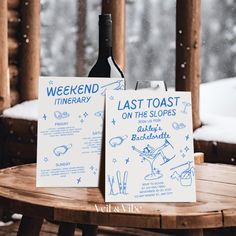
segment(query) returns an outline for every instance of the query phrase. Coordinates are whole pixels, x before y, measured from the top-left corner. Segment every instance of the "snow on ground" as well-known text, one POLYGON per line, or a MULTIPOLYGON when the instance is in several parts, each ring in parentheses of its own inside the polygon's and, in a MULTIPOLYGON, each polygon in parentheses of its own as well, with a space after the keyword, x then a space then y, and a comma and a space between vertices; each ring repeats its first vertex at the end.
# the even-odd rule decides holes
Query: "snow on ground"
POLYGON ((236 77, 234 78, 224 79, 208 83, 202 84, 200 94, 200 115, 203 126, 194 132, 194 138, 197 140, 216 141, 230 143, 236 143, 236 77))
MULTIPOLYGON (((203 126, 194 132, 194 137, 196 140, 217 141, 225 142, 230 143, 236 143, 236 77, 234 78, 224 79, 208 83, 201 84, 200 95, 200 115, 203 126)), ((38 102, 39 101, 35 100, 24 102, 6 110, 3 112, 3 116, 7 117, 30 120, 38 120, 38 102)))

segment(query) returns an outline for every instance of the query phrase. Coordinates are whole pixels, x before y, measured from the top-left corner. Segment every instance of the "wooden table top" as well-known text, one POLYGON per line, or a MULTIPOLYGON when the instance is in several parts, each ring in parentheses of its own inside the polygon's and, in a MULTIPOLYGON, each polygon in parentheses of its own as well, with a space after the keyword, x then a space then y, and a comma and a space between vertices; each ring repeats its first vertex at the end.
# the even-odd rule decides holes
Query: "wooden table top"
POLYGON ((36 188, 36 169, 34 164, 19 166, 0 170, 0 205, 4 207, 9 208, 16 212, 29 216, 39 217, 54 220, 75 223, 114 226, 165 229, 211 228, 236 226, 236 166, 217 164, 208 164, 204 163, 196 166, 197 203, 191 203, 115 203, 109 204, 104 202, 103 197, 98 188, 36 188))

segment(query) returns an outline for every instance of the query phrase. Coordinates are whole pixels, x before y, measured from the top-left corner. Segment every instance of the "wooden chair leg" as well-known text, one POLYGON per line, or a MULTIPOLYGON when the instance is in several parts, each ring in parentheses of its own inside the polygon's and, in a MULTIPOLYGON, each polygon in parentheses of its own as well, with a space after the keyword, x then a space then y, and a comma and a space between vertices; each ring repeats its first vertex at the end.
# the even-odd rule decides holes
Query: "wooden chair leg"
POLYGON ((76 227, 76 224, 73 223, 61 222, 59 227, 58 236, 74 236, 75 231, 76 227))
POLYGON ((43 223, 43 218, 36 218, 25 216, 23 216, 21 220, 21 222, 18 231, 17 236, 39 236, 40 231, 43 223))
POLYGON ((81 225, 82 227, 82 236, 97 236, 97 234, 98 226, 96 225, 86 225, 85 224, 81 225))

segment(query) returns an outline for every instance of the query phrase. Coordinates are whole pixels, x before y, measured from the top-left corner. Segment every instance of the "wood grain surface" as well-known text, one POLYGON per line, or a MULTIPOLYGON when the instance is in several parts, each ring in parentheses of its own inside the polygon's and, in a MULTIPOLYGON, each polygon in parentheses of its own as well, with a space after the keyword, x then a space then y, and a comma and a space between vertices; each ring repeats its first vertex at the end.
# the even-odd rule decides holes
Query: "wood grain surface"
POLYGON ((35 164, 26 165, 4 169, 0 171, 0 203, 3 207, 10 208, 16 212, 29 216, 46 218, 52 220, 75 223, 111 226, 115 226, 145 228, 180 229, 231 227, 236 225, 236 187, 236 167, 234 166, 215 164, 206 164, 196 165, 197 203, 138 203, 132 204, 127 203, 121 204, 111 203, 111 210, 108 203, 104 203, 104 199, 98 188, 35 188, 35 177, 36 171, 35 164), (128 212, 131 206, 136 207, 138 211, 128 212), (121 211, 114 212, 115 207, 121 211), (104 212, 100 212, 102 208, 104 212))

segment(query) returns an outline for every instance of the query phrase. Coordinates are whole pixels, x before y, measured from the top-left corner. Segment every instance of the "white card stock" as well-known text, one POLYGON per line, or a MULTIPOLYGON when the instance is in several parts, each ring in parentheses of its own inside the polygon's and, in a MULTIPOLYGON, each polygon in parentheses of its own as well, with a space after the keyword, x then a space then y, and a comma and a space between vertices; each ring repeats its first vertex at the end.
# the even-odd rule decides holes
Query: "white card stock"
POLYGON ((194 165, 192 125, 191 94, 188 92, 160 92, 143 90, 133 91, 107 91, 106 100, 106 165, 105 188, 105 200, 108 202, 192 202, 196 201, 194 165))
POLYGON ((39 108, 38 131, 37 166, 37 187, 98 187, 101 150, 101 141, 103 129, 105 94, 107 89, 124 89, 124 79, 100 78, 79 78, 57 77, 41 77, 39 85, 39 108))

